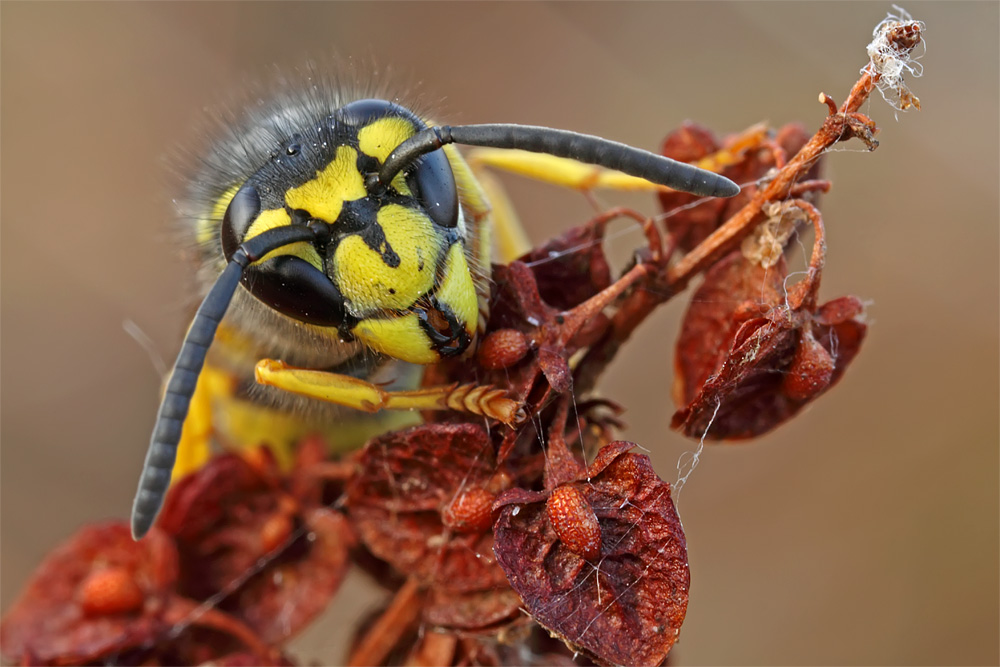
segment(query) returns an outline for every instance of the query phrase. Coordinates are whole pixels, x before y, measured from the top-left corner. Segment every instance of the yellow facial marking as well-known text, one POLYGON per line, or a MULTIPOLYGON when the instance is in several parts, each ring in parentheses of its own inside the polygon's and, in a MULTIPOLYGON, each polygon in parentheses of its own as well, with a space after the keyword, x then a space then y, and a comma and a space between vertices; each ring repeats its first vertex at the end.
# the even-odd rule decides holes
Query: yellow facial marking
POLYGON ((390 204, 380 208, 376 219, 384 233, 385 243, 375 251, 359 235, 351 235, 341 241, 334 255, 335 281, 343 295, 360 316, 383 309, 406 309, 433 288, 440 250, 440 242, 431 221, 418 211, 406 207, 390 204))
POLYGON ((306 210, 312 216, 330 223, 335 222, 341 211, 344 201, 349 201, 365 197, 367 193, 364 186, 363 176, 357 168, 357 153, 352 147, 342 146, 337 149, 336 157, 323 169, 316 173, 316 177, 300 186, 288 190, 285 194, 285 202, 290 208, 306 210))
MULTIPOLYGON (((288 226, 292 223, 289 214, 283 209, 274 209, 261 212, 248 229, 244 239, 248 240, 268 230, 284 226, 288 226)), ((323 271, 323 263, 315 247, 307 242, 297 242, 272 251, 253 264, 258 264, 278 255, 293 255, 305 260, 319 270, 323 271)))
POLYGON ((196 239, 199 244, 206 244, 212 242, 217 238, 219 226, 224 217, 229 205, 233 198, 240 188, 240 183, 229 188, 216 202, 211 211, 210 215, 197 221, 196 230, 196 239))
POLYGON ((420 326, 416 313, 410 313, 402 317, 383 319, 363 319, 353 330, 354 335, 368 346, 386 355, 412 363, 429 364, 437 361, 441 358, 431 347, 430 340, 420 326))
MULTIPOLYGON (((396 147, 415 133, 415 129, 409 120, 396 117, 386 117, 373 122, 358 130, 359 147, 361 152, 383 162, 396 147)), ((401 172, 393 178, 392 185, 400 193, 407 196, 413 195, 401 172)))
POLYGON ((396 147, 415 133, 415 129, 410 121, 397 117, 386 117, 377 120, 365 126, 358 131, 359 147, 362 152, 383 162, 396 147))
POLYGON ((456 243, 451 246, 446 257, 442 276, 436 295, 439 303, 449 308, 470 335, 474 334, 478 325, 478 298, 474 283, 465 256, 462 244, 456 243))

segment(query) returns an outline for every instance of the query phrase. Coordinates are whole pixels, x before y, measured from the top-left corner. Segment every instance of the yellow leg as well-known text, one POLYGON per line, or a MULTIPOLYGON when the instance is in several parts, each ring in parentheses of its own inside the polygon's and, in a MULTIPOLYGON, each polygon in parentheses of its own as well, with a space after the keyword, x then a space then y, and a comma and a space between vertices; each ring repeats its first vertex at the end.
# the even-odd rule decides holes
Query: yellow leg
POLYGON ((528 252, 532 249, 532 245, 509 198, 499 180, 487 172, 481 171, 476 173, 480 184, 487 195, 492 207, 494 250, 496 258, 500 263, 507 264, 528 252))
POLYGON ((263 359, 257 365, 255 371, 257 383, 279 388, 300 395, 371 413, 383 410, 451 410, 487 416, 508 424, 515 424, 525 418, 519 404, 507 397, 504 391, 491 386, 459 385, 431 387, 410 391, 386 391, 366 381, 348 376, 322 371, 295 368, 277 360, 263 359))
POLYGON ((421 420, 419 414, 406 412, 390 413, 376 418, 368 414, 357 414, 345 415, 341 418, 330 418, 323 416, 308 416, 292 411, 269 407, 250 400, 234 397, 216 405, 217 432, 224 445, 251 447, 266 442, 284 470, 293 464, 297 444, 308 435, 320 435, 332 454, 356 450, 371 438, 389 431, 398 430, 419 424, 421 420))
POLYGON ((469 163, 478 174, 481 167, 491 167, 555 185, 583 191, 601 188, 638 191, 654 191, 664 189, 669 189, 642 179, 569 159, 550 155, 512 149, 479 148, 469 153, 469 163))
POLYGON ((492 259, 506 264, 528 252, 532 246, 522 227, 514 209, 501 184, 481 167, 475 168, 463 159, 454 146, 445 146, 452 164, 458 188, 464 202, 471 210, 475 221, 473 228, 477 230, 476 251, 482 265, 487 266, 492 259))

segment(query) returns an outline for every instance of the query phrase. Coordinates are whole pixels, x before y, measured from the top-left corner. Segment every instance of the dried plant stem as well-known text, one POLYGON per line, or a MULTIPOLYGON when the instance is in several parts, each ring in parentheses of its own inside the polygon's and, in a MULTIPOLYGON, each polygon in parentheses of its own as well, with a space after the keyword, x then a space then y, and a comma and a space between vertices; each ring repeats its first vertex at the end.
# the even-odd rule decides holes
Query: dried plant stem
POLYGON ((367 632, 352 652, 347 664, 353 667, 382 664, 391 651, 417 620, 420 610, 421 597, 419 587, 413 578, 407 580, 397 592, 390 605, 367 632))
POLYGON ((830 96, 821 93, 819 100, 830 108, 830 113, 820 128, 799 152, 781 169, 765 188, 758 190, 749 203, 667 271, 667 284, 672 294, 684 288, 690 279, 713 264, 738 246, 747 235, 761 222, 763 205, 789 196, 798 181, 827 148, 839 141, 857 135, 872 149, 874 145, 874 127, 870 120, 856 112, 870 95, 880 75, 866 69, 860 79, 856 82, 844 104, 838 112, 830 96))
POLYGON ((856 112, 869 97, 881 75, 877 72, 873 73, 871 66, 865 68, 860 79, 854 85, 847 99, 841 108, 840 113, 844 114, 856 112))
POLYGON ((434 667, 438 665, 452 664, 458 642, 457 636, 453 634, 440 632, 427 632, 423 636, 416 648, 405 664, 409 667, 434 667))
POLYGON ((809 170, 814 162, 828 147, 843 138, 848 121, 845 116, 839 114, 829 116, 819 130, 784 168, 774 178, 764 189, 758 190, 750 202, 672 267, 667 271, 667 283, 671 292, 675 293, 684 288, 689 280, 736 248, 742 241, 763 219, 762 208, 767 202, 780 200, 787 197, 796 181, 809 170))
POLYGON ((814 245, 806 279, 800 282, 794 289, 789 291, 788 298, 789 305, 792 310, 807 309, 810 313, 816 308, 820 281, 825 264, 826 250, 825 230, 820 212, 813 204, 801 199, 794 199, 787 202, 786 206, 793 206, 802 210, 813 224, 815 231, 814 245))
MULTIPOLYGON (((873 121, 856 112, 874 89, 880 75, 866 69, 854 86, 842 108, 838 110, 831 97, 821 93, 820 102, 827 105, 830 111, 823 124, 795 156, 780 168, 766 186, 758 190, 747 204, 697 246, 671 267, 647 272, 638 284, 642 288, 631 291, 619 304, 613 316, 611 333, 604 342, 588 351, 587 374, 578 374, 576 381, 578 390, 589 388, 637 326, 661 304, 684 289, 691 279, 711 266, 737 247, 766 217, 762 212, 763 206, 769 202, 800 196, 809 191, 829 191, 830 183, 823 180, 801 180, 819 157, 834 143, 854 137, 860 138, 872 151, 877 145, 874 136, 876 129, 873 121)), ((636 271, 641 266, 655 267, 655 262, 636 266, 618 282, 626 280, 631 284, 637 278, 636 271)), ((667 252, 660 256, 669 258, 671 253, 667 252)))

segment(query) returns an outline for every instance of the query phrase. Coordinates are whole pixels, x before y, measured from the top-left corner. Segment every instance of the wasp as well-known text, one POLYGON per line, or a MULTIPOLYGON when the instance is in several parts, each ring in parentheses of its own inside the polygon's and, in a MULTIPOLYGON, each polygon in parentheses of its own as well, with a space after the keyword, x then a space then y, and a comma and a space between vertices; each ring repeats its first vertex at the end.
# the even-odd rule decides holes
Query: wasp
MULTIPOLYGON (((494 239, 511 238, 504 220, 495 219, 480 180, 455 145, 510 151, 514 162, 548 180, 559 181, 582 163, 631 179, 710 197, 734 197, 740 187, 718 174, 603 138, 550 128, 510 124, 438 125, 395 100, 350 95, 332 90, 259 108, 200 152, 201 166, 192 180, 185 213, 203 268, 199 276, 207 291, 191 323, 164 391, 132 509, 132 534, 138 540, 149 530, 161 508, 183 441, 205 439, 224 419, 241 424, 261 440, 259 429, 298 428, 330 432, 360 444, 351 410, 369 413, 388 408, 412 410, 454 408, 453 387, 415 389, 421 367, 468 352, 488 316, 490 257, 494 239)), ((480 405, 474 397, 491 388, 464 388, 463 408, 508 423, 519 419, 512 401, 480 405)))

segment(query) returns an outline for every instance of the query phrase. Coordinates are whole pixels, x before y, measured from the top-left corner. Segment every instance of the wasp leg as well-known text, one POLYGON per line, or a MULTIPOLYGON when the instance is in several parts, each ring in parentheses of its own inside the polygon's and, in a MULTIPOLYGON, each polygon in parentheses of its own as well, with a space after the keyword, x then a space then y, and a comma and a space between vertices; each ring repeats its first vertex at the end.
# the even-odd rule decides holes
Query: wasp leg
POLYGON ((482 171, 477 173, 477 177, 493 208, 492 217, 493 222, 492 227, 494 238, 496 256, 500 263, 507 264, 524 255, 532 249, 532 245, 522 225, 514 207, 500 181, 488 172, 482 171))
POLYGON ((504 391, 488 385, 453 385, 430 387, 409 391, 386 391, 366 381, 341 374, 291 367, 280 361, 265 359, 257 363, 255 374, 257 382, 300 395, 372 413, 382 410, 449 410, 486 416, 510 425, 516 424, 525 418, 521 407, 516 401, 509 399, 504 391))
POLYGON ((481 258, 480 263, 488 266, 494 251, 496 260, 505 265, 530 251, 532 246, 509 199, 499 181, 480 166, 470 165, 453 146, 445 146, 444 150, 448 151, 459 191, 472 213, 475 223, 472 227, 479 232, 475 244, 477 256, 481 258))
POLYGON ((216 437, 225 449, 240 449, 266 443, 282 468, 288 470, 294 462, 297 446, 306 436, 319 435, 331 453, 344 453, 358 448, 371 438, 389 431, 401 429, 421 423, 419 415, 408 413, 396 413, 376 419, 367 414, 336 419, 330 419, 325 416, 309 416, 271 407, 241 397, 233 397, 216 404, 216 437))

